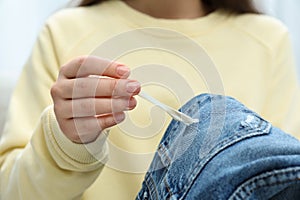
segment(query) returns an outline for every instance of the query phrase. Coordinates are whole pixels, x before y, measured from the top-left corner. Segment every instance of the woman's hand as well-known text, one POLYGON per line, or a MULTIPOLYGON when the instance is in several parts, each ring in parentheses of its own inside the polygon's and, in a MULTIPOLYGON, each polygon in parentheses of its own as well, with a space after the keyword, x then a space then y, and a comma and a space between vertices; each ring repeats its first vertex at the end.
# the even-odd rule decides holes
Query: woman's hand
POLYGON ((129 69, 126 66, 93 56, 83 56, 73 60, 61 67, 58 79, 51 89, 51 93, 54 104, 54 111, 61 129, 66 136, 72 141, 76 143, 88 143, 94 141, 104 129, 111 127, 123 121, 125 117, 124 111, 131 110, 136 107, 136 101, 133 96, 138 94, 140 90, 140 84, 136 81, 127 79, 130 73, 129 69))

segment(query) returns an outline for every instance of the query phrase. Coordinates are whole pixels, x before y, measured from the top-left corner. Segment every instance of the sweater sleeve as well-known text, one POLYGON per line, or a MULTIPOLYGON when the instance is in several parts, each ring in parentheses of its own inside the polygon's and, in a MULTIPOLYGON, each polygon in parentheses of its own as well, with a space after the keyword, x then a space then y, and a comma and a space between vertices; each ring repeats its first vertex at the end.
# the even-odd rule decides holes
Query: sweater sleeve
POLYGON ((55 43, 51 37, 51 31, 46 25, 41 32, 30 56, 22 72, 12 96, 4 129, 0 135, 0 199, 58 199, 80 199, 85 190, 95 181, 103 167, 103 163, 107 158, 108 150, 104 133, 94 142, 87 145, 83 145, 72 143, 62 134, 54 114, 50 93, 49 91, 58 74, 60 64, 55 49, 55 43))
POLYGON ((281 34, 281 36, 277 41, 277 45, 273 47, 272 52, 271 63, 268 76, 268 84, 269 82, 267 97, 265 105, 265 113, 267 114, 267 118, 276 126, 291 134, 299 139, 300 139, 300 94, 299 83, 297 77, 296 68, 293 55, 290 38, 287 30, 281 34))

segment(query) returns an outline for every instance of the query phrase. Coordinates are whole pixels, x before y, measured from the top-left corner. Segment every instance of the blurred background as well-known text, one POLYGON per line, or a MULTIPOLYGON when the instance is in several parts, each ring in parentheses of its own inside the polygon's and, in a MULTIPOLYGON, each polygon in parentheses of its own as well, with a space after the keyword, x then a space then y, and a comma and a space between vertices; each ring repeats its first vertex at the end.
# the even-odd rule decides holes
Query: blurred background
MULTIPOLYGON (((24 0, 0 0, 0 22, 1 26, 0 37, 0 114, 0 132, 1 132, 8 102, 13 88, 17 80, 25 61, 29 55, 34 42, 39 31, 45 20, 56 11, 64 7, 68 4, 69 0, 24 0)), ((300 0, 256 0, 256 2, 263 12, 279 19, 289 28, 291 35, 296 61, 298 68, 298 77, 300 77, 300 28, 299 24, 300 16, 300 0)))

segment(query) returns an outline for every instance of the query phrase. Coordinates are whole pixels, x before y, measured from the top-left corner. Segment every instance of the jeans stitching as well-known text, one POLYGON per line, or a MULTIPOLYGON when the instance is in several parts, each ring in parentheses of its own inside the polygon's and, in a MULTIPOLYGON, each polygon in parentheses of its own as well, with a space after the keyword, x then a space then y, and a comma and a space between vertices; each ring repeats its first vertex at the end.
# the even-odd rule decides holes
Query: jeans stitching
POLYGON ((275 169, 275 174, 273 173, 274 171, 268 172, 263 173, 247 181, 239 188, 236 191, 235 190, 230 198, 231 199, 237 198, 236 197, 236 196, 246 192, 246 197, 250 197, 250 196, 256 188, 257 189, 268 186, 282 185, 292 181, 300 182, 300 167, 295 168, 289 168, 293 171, 285 171, 288 170, 290 169, 285 169, 282 171, 282 170, 276 173, 277 169, 276 171, 275 169), (294 179, 282 180, 283 181, 277 180, 276 182, 272 183, 268 183, 267 179, 268 179, 272 176, 276 176, 276 178, 281 175, 285 175, 287 174, 298 175, 299 177, 295 177, 294 179), (255 184, 260 181, 263 180, 264 182, 264 184, 260 185, 255 184), (249 189, 245 188, 248 187, 249 187, 249 189))
MULTIPOLYGON (((209 152, 207 156, 202 159, 202 160, 197 162, 195 166, 193 171, 191 173, 192 180, 188 180, 189 184, 190 183, 186 190, 183 194, 183 197, 187 192, 193 183, 198 174, 199 174, 204 166, 208 164, 209 161, 222 151, 235 144, 244 140, 252 137, 265 135, 269 132, 271 128, 271 124, 265 121, 264 121, 260 123, 265 123, 265 126, 254 129, 252 128, 246 132, 244 128, 243 131, 238 131, 231 136, 224 139, 214 146, 214 148, 209 152)), ((172 136, 171 134, 170 137, 172 136)), ((166 151, 168 150, 167 148, 166 151)))
POLYGON ((151 199, 160 199, 158 198, 159 196, 156 186, 155 188, 155 183, 150 174, 149 175, 145 182, 149 191, 149 196, 150 194, 151 199), (154 197, 156 198, 153 198, 154 197))
MULTIPOLYGON (((248 135, 241 134, 244 132, 239 132, 239 134, 231 137, 227 140, 220 143, 214 148, 211 151, 208 155, 200 161, 196 162, 196 164, 193 171, 191 173, 190 178, 188 181, 188 185, 186 191, 183 192, 183 197, 186 195, 193 184, 197 177, 201 172, 203 168, 207 165, 210 160, 211 160, 218 154, 222 151, 233 145, 246 139, 251 138, 257 136, 262 136, 267 134, 266 130, 262 130, 258 132, 248 133, 246 134, 248 135), (235 139, 231 141, 231 138, 233 138, 235 139), (218 146, 218 145, 221 145, 219 149, 218 146), (229 141, 231 142, 226 142, 229 141)), ((267 126, 266 125, 266 129, 270 129, 268 128, 270 125, 269 123, 269 126, 267 126)))
POLYGON ((165 153, 169 150, 163 145, 160 145, 158 152, 158 155, 161 161, 166 168, 165 164, 166 165, 169 166, 172 160, 171 159, 167 153, 165 153))
MULTIPOLYGON (((262 119, 255 113, 246 109, 243 105, 242 108, 232 109, 231 110, 227 109, 223 111, 211 111, 207 114, 202 112, 202 117, 200 111, 199 114, 202 118, 203 117, 219 114, 223 114, 242 111, 244 114, 248 113, 260 118, 262 124, 264 121, 266 125, 262 128, 263 127, 255 128, 257 129, 252 128, 246 132, 246 130, 244 127, 243 131, 238 131, 233 135, 224 139, 217 144, 209 153, 206 157, 200 161, 196 162, 195 169, 190 173, 193 179, 188 180, 189 186, 184 189, 183 197, 186 195, 197 176, 202 170, 205 165, 218 154, 225 149, 245 139, 266 134, 270 128, 270 124, 262 119)), ((170 123, 173 123, 170 132, 167 136, 161 143, 159 147, 159 151, 161 155, 168 159, 169 163, 171 163, 171 159, 166 153, 168 150, 169 143, 171 143, 174 139, 174 132, 177 131, 181 124, 175 120, 170 123)), ((195 102, 190 104, 185 109, 184 105, 180 110, 185 110, 189 113, 196 107, 202 108, 202 103, 212 98, 212 96, 205 96, 207 97, 201 100, 199 99, 195 102)), ((173 195, 171 189, 165 181, 164 181, 169 192, 173 195)), ((166 172, 163 177, 167 174, 166 172)), ((213 102, 212 105, 213 107, 213 102)))
POLYGON ((169 200, 173 195, 171 188, 167 182, 165 178, 163 181, 164 181, 165 188, 166 188, 169 195, 168 196, 167 200, 169 200))

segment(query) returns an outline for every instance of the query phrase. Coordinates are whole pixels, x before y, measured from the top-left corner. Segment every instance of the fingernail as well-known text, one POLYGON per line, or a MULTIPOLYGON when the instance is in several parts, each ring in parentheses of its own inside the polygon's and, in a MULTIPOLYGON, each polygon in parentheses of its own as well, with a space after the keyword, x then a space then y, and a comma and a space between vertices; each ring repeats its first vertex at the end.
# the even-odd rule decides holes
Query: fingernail
POLYGON ((123 113, 119 113, 114 115, 114 120, 115 118, 116 123, 122 122, 125 118, 125 114, 123 113))
POLYGON ((117 69, 115 70, 117 70, 117 74, 120 76, 123 76, 129 73, 130 71, 131 70, 127 67, 123 65, 118 65, 117 69))
POLYGON ((140 87, 140 83, 135 81, 134 81, 127 83, 126 88, 126 89, 128 93, 133 93, 139 89, 140 87))
POLYGON ((129 101, 129 108, 131 108, 135 107, 137 102, 136 101, 134 98, 131 98, 129 101))
POLYGON ((128 100, 128 106, 124 109, 127 111, 131 110, 136 107, 137 103, 137 101, 133 98, 132 98, 128 100))

